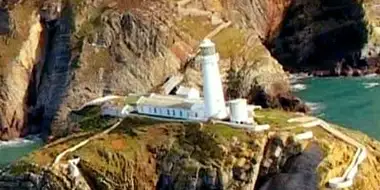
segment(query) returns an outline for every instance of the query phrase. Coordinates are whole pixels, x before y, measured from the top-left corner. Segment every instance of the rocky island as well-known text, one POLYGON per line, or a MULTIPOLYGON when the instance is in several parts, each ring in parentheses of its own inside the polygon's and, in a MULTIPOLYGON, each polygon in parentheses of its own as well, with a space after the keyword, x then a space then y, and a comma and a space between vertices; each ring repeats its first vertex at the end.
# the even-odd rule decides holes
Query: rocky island
MULTIPOLYGON (((246 0, 225 1, 221 0, 160 0, 156 1, 86 0, 0 1, 0 62, 1 66, 0 111, 0 139, 7 140, 32 134, 39 134, 50 143, 0 171, 0 189, 225 189, 294 189, 299 188, 324 189, 330 179, 345 175, 346 170, 356 158, 356 147, 336 137, 322 128, 305 129, 302 122, 288 122, 308 111, 304 103, 290 92, 289 75, 283 68, 288 70, 323 73, 319 75, 359 75, 378 71, 376 56, 379 52, 377 46, 378 26, 376 4, 375 0, 357 1, 341 0, 334 3, 318 0, 297 1, 285 0, 276 1, 246 0), (198 89, 202 88, 201 70, 196 60, 198 43, 205 38, 213 39, 220 56, 219 64, 226 99, 246 98, 248 102, 265 108, 256 112, 255 119, 259 124, 269 124, 272 130, 259 133, 214 123, 173 122, 130 116, 120 119, 101 115, 101 106, 80 106, 86 102, 111 94, 123 97, 111 103, 115 106, 130 104, 134 101, 133 94, 156 93, 171 93, 174 86, 183 85, 198 89), (311 140, 295 141, 294 135, 312 130, 314 135, 311 140), (350 44, 345 37, 337 38, 342 31, 355 40, 350 44), (71 149, 79 144, 79 148, 71 149)), ((378 189, 380 182, 378 172, 380 152, 379 142, 359 132, 349 130, 330 124, 332 128, 361 143, 366 148, 366 158, 357 169, 356 176, 350 189, 378 189)))

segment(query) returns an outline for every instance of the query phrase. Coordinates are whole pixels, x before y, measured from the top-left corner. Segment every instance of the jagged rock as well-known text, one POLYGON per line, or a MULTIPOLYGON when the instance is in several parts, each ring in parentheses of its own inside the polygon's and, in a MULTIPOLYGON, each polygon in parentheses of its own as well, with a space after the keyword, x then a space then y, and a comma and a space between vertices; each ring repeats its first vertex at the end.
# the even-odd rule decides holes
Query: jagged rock
POLYGON ((236 163, 235 165, 238 167, 243 167, 245 165, 246 161, 246 159, 244 158, 239 158, 236 163))
POLYGON ((41 18, 45 21, 48 22, 59 19, 61 17, 61 13, 63 8, 62 2, 58 0, 51 0, 47 1, 44 1, 40 11, 41 11, 40 14, 41 18))
POLYGON ((316 172, 316 168, 323 158, 321 149, 317 145, 313 143, 300 155, 288 161, 287 165, 284 170, 284 172, 279 174, 275 175, 268 180, 263 186, 259 187, 259 190, 298 190, 311 189, 309 190, 317 189, 318 179, 316 172))
POLYGON ((10 20, 9 16, 9 13, 5 10, 0 9, 0 35, 8 34, 11 30, 10 27, 9 18, 10 20))
POLYGON ((371 51, 368 51, 367 44, 379 41, 376 32, 376 25, 369 24, 375 21, 378 13, 374 11, 376 4, 370 1, 363 2, 363 1, 338 0, 333 3, 314 0, 296 0, 290 5, 289 10, 285 15, 283 24, 273 41, 268 42, 272 53, 286 69, 296 72, 300 72, 304 71, 315 74, 319 76, 335 76, 339 75, 352 76, 351 70, 343 70, 349 66, 356 69, 365 70, 370 67, 369 72, 375 72, 378 67, 369 63, 367 56, 371 57, 371 51), (351 38, 356 40, 346 40, 351 38))

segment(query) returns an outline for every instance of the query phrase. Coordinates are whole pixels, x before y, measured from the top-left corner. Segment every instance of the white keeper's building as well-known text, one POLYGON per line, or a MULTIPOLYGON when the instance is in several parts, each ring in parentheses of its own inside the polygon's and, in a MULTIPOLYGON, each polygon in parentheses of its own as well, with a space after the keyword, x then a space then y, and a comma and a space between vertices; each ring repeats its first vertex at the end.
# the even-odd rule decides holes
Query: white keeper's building
POLYGON ((147 96, 141 96, 136 103, 136 111, 141 114, 168 118, 194 120, 206 121, 210 119, 227 120, 234 123, 249 124, 253 124, 253 110, 254 106, 248 105, 246 99, 240 99, 232 100, 226 104, 223 91, 220 73, 218 65, 219 57, 218 53, 216 53, 215 44, 208 39, 202 41, 200 48, 200 55, 198 58, 202 65, 203 85, 203 97, 201 97, 199 91, 193 88, 188 88, 180 86, 176 92, 176 95, 165 95, 151 94, 147 96))

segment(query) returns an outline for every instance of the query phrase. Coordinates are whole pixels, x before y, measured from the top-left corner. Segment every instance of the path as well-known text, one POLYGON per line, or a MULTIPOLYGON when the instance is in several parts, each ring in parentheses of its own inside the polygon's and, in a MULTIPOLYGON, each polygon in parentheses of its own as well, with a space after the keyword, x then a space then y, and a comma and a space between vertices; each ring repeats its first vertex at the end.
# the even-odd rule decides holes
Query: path
MULTIPOLYGON (((177 11, 180 15, 181 16, 212 16, 214 12, 206 10, 202 10, 198 8, 186 8, 186 7, 190 2, 191 4, 191 0, 181 0, 176 3, 177 5, 177 11)), ((220 24, 214 29, 205 36, 204 39, 208 38, 209 39, 213 38, 216 35, 224 29, 228 28, 232 23, 231 21, 226 21, 220 24)), ((199 48, 195 49, 195 54, 188 57, 188 60, 194 58, 199 52, 199 48)))
POLYGON ((289 123, 293 123, 297 122, 302 124, 300 125, 305 128, 317 127, 318 126, 322 128, 334 136, 356 147, 357 150, 350 164, 346 169, 344 173, 341 177, 337 177, 329 180, 328 186, 335 189, 351 187, 353 184, 354 177, 357 175, 359 165, 363 162, 367 155, 366 147, 338 130, 332 127, 325 121, 314 117, 307 116, 305 117, 301 117, 293 118, 288 120, 289 123))
POLYGON ((96 134, 93 136, 87 139, 82 141, 78 144, 67 149, 58 155, 56 157, 53 163, 52 167, 56 166, 64 156, 68 153, 73 152, 87 144, 87 143, 100 137, 106 134, 107 134, 114 129, 117 128, 122 121, 121 118, 119 121, 109 128, 100 133, 96 134))

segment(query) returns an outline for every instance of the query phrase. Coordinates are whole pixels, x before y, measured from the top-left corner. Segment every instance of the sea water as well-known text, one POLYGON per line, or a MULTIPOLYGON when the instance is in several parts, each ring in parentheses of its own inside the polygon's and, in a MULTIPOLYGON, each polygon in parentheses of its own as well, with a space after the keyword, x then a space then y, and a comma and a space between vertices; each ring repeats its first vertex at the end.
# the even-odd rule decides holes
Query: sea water
POLYGON ((312 114, 319 117, 347 128, 359 130, 375 138, 380 139, 380 76, 369 75, 364 77, 340 78, 315 78, 299 79, 293 82, 293 90, 295 94, 305 101, 312 111, 312 114))
POLYGON ((30 136, 26 138, 20 138, 9 141, 0 141, 0 168, 15 161, 24 156, 43 145, 43 141, 39 138, 35 136, 30 136))

